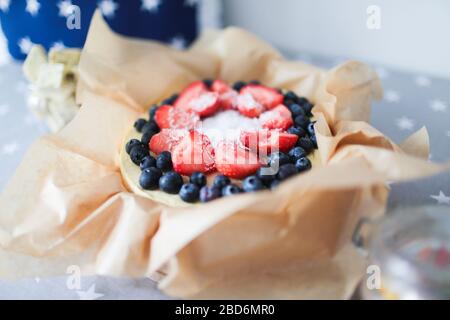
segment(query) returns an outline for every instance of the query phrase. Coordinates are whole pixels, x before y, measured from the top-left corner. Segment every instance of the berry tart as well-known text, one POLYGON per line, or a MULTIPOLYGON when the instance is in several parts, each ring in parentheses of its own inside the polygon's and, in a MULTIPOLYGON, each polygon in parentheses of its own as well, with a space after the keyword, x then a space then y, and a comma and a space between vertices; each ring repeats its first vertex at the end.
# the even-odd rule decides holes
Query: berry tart
POLYGON ((206 202, 222 197, 226 197, 241 193, 275 188, 283 181, 297 174, 304 172, 319 163, 312 111, 313 104, 304 97, 300 97, 292 91, 285 92, 261 84, 257 81, 245 82, 239 81, 230 86, 222 80, 207 80, 193 82, 180 93, 173 96, 150 108, 148 117, 137 119, 126 138, 120 159, 120 166, 127 187, 134 192, 170 206, 182 206, 197 202, 206 202))

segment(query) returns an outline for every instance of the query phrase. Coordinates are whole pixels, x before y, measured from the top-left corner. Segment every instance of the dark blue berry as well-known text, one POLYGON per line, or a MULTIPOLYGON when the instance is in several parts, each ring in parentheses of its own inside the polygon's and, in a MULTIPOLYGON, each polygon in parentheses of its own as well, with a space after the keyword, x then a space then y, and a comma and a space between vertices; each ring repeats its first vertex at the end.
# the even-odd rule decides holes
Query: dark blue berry
POLYGON ((290 109, 293 118, 294 118, 301 115, 304 116, 306 115, 304 110, 303 109, 300 105, 294 103, 289 106, 289 111, 290 109))
POLYGON ((242 88, 246 85, 246 83, 242 81, 238 81, 234 83, 232 87, 233 87, 233 89, 239 92, 241 89, 242 88))
POLYGON ((207 182, 205 174, 201 172, 193 172, 190 178, 190 182, 196 185, 200 188, 204 186, 207 182))
POLYGON ((314 126, 315 122, 310 122, 312 123, 309 123, 307 127, 307 131, 310 136, 315 135, 315 131, 314 126))
POLYGON ((205 84, 207 88, 210 88, 212 86, 213 82, 213 80, 211 79, 206 79, 202 80, 204 84, 205 84))
POLYGON ((307 115, 311 115, 311 112, 313 108, 313 104, 312 104, 308 102, 304 102, 306 103, 302 104, 302 107, 307 115))
POLYGON ((199 196, 199 188, 197 185, 190 183, 185 183, 181 188, 179 192, 179 195, 182 200, 186 202, 195 202, 198 200, 199 196))
POLYGON ((286 154, 282 152, 275 152, 271 154, 270 154, 268 163, 269 165, 269 166, 273 167, 277 164, 275 163, 278 162, 278 166, 280 166, 284 164, 290 163, 291 161, 290 157, 286 154))
POLYGON ((125 147, 127 153, 130 154, 131 149, 135 146, 137 145, 141 145, 141 142, 139 140, 135 139, 132 139, 128 141, 126 145, 126 149, 125 147))
POLYGON ((217 175, 214 180, 213 182, 213 186, 214 186, 221 189, 232 182, 230 180, 227 176, 221 175, 217 175))
POLYGON ((177 194, 180 190, 180 189, 183 184, 183 180, 181 176, 181 175, 176 172, 172 171, 165 173, 159 180, 159 188, 163 191, 172 194, 177 194))
POLYGON ((309 103, 309 100, 305 97, 298 97, 297 99, 297 103, 303 107, 306 103, 309 103))
POLYGON ((229 184, 222 188, 222 196, 229 196, 235 194, 241 193, 242 191, 242 189, 238 186, 234 184, 229 184))
POLYGON ((140 165, 140 169, 143 170, 150 167, 156 167, 156 160, 153 156, 149 155, 148 155, 141 160, 140 165))
POLYGON ((164 171, 167 171, 172 169, 172 161, 170 152, 166 151, 162 151, 157 157, 156 162, 156 167, 164 171))
POLYGON ((178 98, 178 94, 173 94, 172 96, 162 101, 162 105, 173 105, 177 99, 178 98))
POLYGON ((288 100, 297 101, 298 97, 296 93, 292 91, 289 91, 284 94, 284 98, 288 100))
POLYGON ((146 145, 148 146, 149 143, 151 139, 154 135, 158 133, 158 131, 155 131, 149 130, 144 132, 141 138, 141 142, 146 145))
POLYGON ((297 142, 297 146, 302 148, 304 149, 306 153, 305 156, 311 152, 315 147, 314 148, 314 144, 309 137, 301 137, 297 142))
POLYGON ((200 201, 202 202, 206 202, 219 198, 221 195, 221 189, 218 188, 213 186, 203 186, 200 190, 200 201))
POLYGON ((140 144, 132 147, 130 153, 130 158, 134 164, 139 165, 143 158, 149 155, 149 150, 144 145, 140 144))
POLYGON ((154 131, 159 132, 160 130, 160 129, 154 120, 149 120, 142 128, 142 132, 144 133, 148 131, 154 131))
POLYGON ((295 125, 304 129, 307 130, 307 126, 309 125, 310 121, 308 117, 303 115, 298 115, 300 116, 295 117, 294 121, 295 125))
POLYGON ((156 105, 152 105, 149 110, 149 120, 153 120, 156 112, 158 108, 158 106, 156 105))
POLYGON ((294 134, 298 136, 298 137, 302 137, 306 135, 306 131, 303 128, 299 127, 293 127, 295 126, 288 128, 287 132, 291 134, 294 134))
POLYGON ((146 190, 148 190, 157 189, 159 185, 159 181, 162 175, 162 171, 154 167, 148 167, 150 168, 145 168, 141 173, 139 179, 139 183, 142 188, 146 190))
POLYGON ((311 169, 311 163, 309 159, 305 157, 298 159, 295 164, 296 167, 299 172, 302 172, 311 169))
POLYGON ((289 99, 284 98, 283 104, 289 108, 292 104, 296 104, 296 101, 289 99))
POLYGON ((272 171, 270 167, 260 167, 256 172, 256 176, 267 186, 269 186, 276 176, 276 173, 272 173, 271 171, 272 171))
POLYGON ((301 147, 295 147, 288 152, 290 153, 288 153, 291 158, 291 161, 295 163, 295 161, 296 161, 301 158, 306 156, 307 154, 307 152, 301 147))
POLYGON ((298 173, 296 166, 294 164, 288 163, 290 164, 285 164, 280 167, 278 172, 277 175, 278 180, 284 180, 298 173))
POLYGON ((140 118, 141 119, 137 119, 134 124, 134 128, 137 130, 135 131, 142 132, 143 127, 147 124, 147 120, 140 118))
POLYGON ((316 136, 314 135, 309 137, 311 138, 310 139, 313 144, 315 149, 316 149, 318 148, 316 136))
POLYGON ((244 180, 242 184, 243 190, 246 192, 252 192, 265 189, 265 185, 263 183, 257 176, 253 175, 246 178, 244 180))

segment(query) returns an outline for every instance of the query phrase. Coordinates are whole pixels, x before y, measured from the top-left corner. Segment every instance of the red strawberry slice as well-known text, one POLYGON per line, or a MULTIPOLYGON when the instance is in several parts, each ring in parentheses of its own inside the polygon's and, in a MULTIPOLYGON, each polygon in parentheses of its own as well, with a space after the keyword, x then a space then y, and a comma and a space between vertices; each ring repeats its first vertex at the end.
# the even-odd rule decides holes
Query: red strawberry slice
POLYGON ((292 127, 293 122, 290 110, 286 106, 282 105, 278 105, 278 106, 272 109, 261 114, 260 119, 263 128, 270 129, 276 129, 287 130, 291 125, 292 127))
POLYGON ((196 131, 192 130, 173 148, 172 155, 173 168, 177 172, 184 175, 190 175, 194 172, 198 171, 199 172, 208 173, 215 170, 214 154, 214 150, 207 136, 196 131))
POLYGON ((286 152, 294 147, 298 139, 298 135, 290 134, 285 132, 281 132, 276 130, 260 130, 256 131, 242 131, 240 135, 240 141, 247 147, 252 150, 257 150, 260 156, 264 156, 269 154, 273 151, 279 151, 286 152))
POLYGON ((219 172, 231 178, 241 179, 247 176, 254 174, 261 165, 257 155, 239 146, 236 142, 226 141, 220 141, 215 150, 216 167, 219 172))
POLYGON ((222 94, 233 90, 228 84, 221 80, 217 79, 218 80, 215 80, 211 86, 211 90, 220 94, 222 94))
POLYGON ((202 94, 196 98, 193 99, 186 105, 180 107, 184 109, 195 113, 202 117, 206 117, 212 115, 217 111, 220 106, 219 98, 219 94, 215 92, 202 93, 202 94))
POLYGON ((283 95, 275 89, 261 85, 254 84, 250 84, 243 87, 240 91, 241 94, 251 94, 254 98, 257 101, 265 107, 266 109, 270 109, 275 107, 282 103, 284 99, 283 95))
POLYGON ((257 101, 255 99, 250 93, 243 93, 245 94, 240 94, 237 98, 237 108, 241 114, 251 118, 258 117, 264 110, 265 109, 263 105, 257 101))
POLYGON ((166 151, 172 152, 173 147, 186 135, 186 131, 178 129, 162 129, 158 134, 153 135, 149 143, 149 148, 152 152, 156 154, 160 154, 161 152, 166 151))
POLYGON ((195 81, 183 90, 177 99, 174 104, 175 107, 183 107, 189 105, 190 102, 195 99, 199 97, 201 94, 206 93, 209 91, 207 87, 203 82, 204 81, 195 81))
POLYGON ((177 108, 169 105, 166 105, 159 107, 155 114, 155 121, 161 129, 167 128, 180 129, 193 129, 200 119, 198 115, 192 112, 187 111, 181 108, 177 108))

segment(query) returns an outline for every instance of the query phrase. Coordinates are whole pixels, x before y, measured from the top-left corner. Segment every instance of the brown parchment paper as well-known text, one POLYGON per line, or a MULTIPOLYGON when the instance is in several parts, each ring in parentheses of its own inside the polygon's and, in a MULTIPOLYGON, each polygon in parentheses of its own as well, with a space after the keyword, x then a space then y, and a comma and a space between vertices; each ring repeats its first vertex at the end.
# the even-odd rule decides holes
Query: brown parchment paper
POLYGON ((74 120, 58 133, 42 137, 31 147, 0 198, 0 276, 9 278, 64 274, 69 265, 77 265, 87 274, 140 277, 158 277, 160 289, 173 296, 195 298, 233 298, 342 299, 350 296, 364 271, 365 262, 349 241, 359 217, 383 214, 388 194, 385 182, 419 178, 438 173, 449 167, 428 162, 428 136, 424 128, 398 146, 368 124, 371 100, 381 96, 381 86, 375 73, 363 63, 350 61, 328 71, 299 62, 287 61, 277 51, 248 32, 236 28, 207 32, 187 51, 178 51, 154 42, 131 39, 113 34, 97 12, 93 19, 80 63, 80 81, 76 98, 83 104, 74 120), (270 86, 293 90, 313 100, 318 143, 323 165, 287 181, 274 191, 246 194, 176 209, 129 192, 124 186, 118 164, 120 150, 124 147, 124 137, 135 119, 152 104, 179 90, 192 81, 207 77, 229 81, 258 79, 270 86))

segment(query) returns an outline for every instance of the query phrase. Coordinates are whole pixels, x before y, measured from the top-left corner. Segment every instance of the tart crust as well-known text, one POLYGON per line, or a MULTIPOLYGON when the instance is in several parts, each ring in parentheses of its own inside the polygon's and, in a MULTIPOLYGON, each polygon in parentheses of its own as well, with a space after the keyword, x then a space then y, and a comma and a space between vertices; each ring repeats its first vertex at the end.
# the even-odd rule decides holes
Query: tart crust
MULTIPOLYGON (((144 190, 139 185, 139 177, 141 172, 140 168, 131 161, 129 156, 126 152, 124 147, 126 142, 133 138, 140 140, 142 135, 142 134, 136 131, 133 126, 125 137, 120 152, 120 168, 124 183, 127 189, 139 195, 172 207, 186 207, 194 204, 185 202, 176 194, 169 194, 159 190, 144 190)), ((321 165, 320 154, 316 148, 313 152, 308 155, 308 158, 311 162, 313 168, 321 165)), ((217 174, 218 173, 207 175, 208 185, 210 185, 217 174)), ((184 181, 188 181, 188 177, 183 177, 184 181)))

